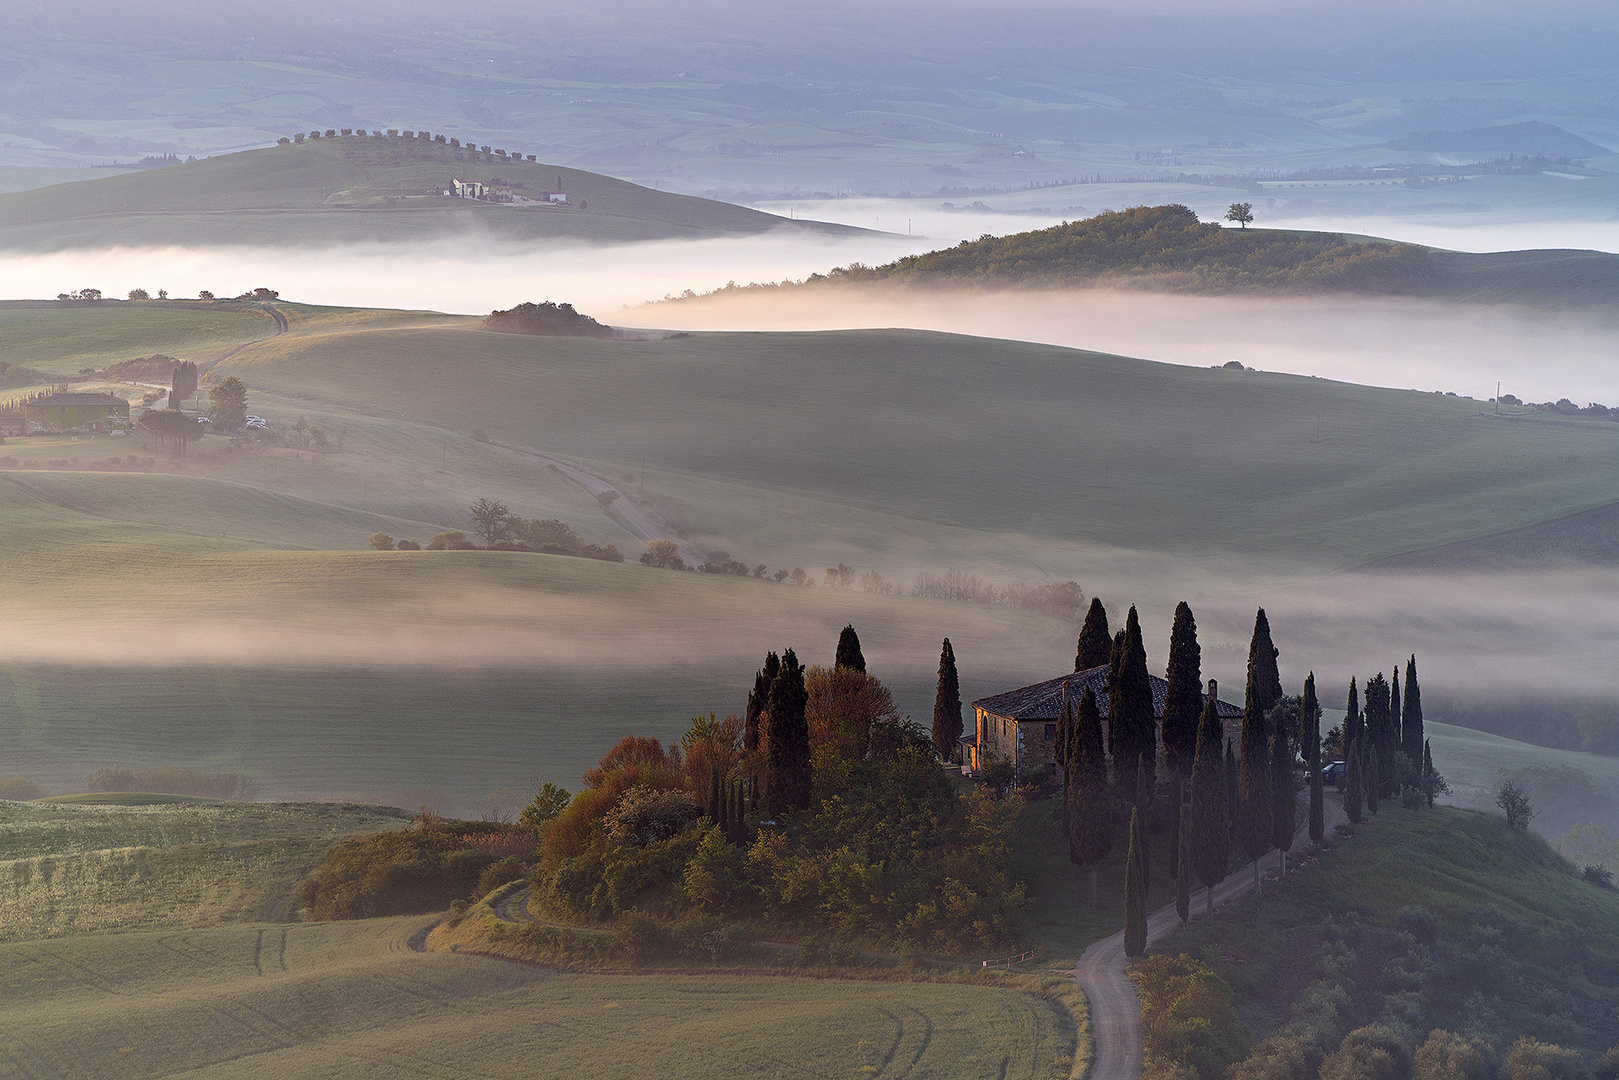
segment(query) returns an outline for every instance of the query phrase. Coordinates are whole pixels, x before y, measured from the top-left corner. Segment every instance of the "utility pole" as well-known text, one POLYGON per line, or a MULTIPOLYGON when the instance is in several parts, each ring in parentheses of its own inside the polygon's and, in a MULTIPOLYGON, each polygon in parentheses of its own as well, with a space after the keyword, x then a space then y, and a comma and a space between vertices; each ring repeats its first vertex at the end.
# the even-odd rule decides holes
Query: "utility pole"
POLYGON ((1498 380, 1497 392, 1495 399, 1495 406, 1494 413, 1499 416, 1500 408, 1501 384, 1498 380))

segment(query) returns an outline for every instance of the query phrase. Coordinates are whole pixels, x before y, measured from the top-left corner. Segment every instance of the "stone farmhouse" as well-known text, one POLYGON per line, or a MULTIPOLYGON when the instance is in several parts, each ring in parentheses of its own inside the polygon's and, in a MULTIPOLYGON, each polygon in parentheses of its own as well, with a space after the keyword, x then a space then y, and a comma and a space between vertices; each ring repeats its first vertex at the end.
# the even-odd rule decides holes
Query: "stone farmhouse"
MULTIPOLYGON (((1109 703, 1107 684, 1109 668, 1104 665, 974 701, 975 730, 962 738, 964 772, 969 775, 988 768, 993 760, 1009 760, 1020 768, 1054 763, 1057 726, 1063 707, 1064 695, 1076 707, 1087 688, 1095 694, 1106 735, 1109 703)), ((1167 680, 1150 674, 1155 720, 1161 720, 1167 692, 1167 680)), ((1218 712, 1223 721, 1242 719, 1243 708, 1218 699, 1218 712)), ((1211 679, 1210 693, 1218 692, 1211 679)))
POLYGON ((55 392, 27 400, 23 406, 25 431, 62 432, 77 430, 96 432, 128 426, 130 402, 111 393, 55 392))

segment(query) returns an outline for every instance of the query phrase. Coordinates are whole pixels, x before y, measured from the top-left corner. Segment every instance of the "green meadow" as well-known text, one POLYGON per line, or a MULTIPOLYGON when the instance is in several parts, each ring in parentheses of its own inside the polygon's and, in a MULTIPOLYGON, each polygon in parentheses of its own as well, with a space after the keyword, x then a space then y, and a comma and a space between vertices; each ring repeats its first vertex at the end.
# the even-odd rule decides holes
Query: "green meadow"
POLYGON ((410 942, 433 922, 419 917, 331 924, 250 926, 196 931, 82 936, 67 940, 0 945, 0 983, 10 1000, 0 1051, 17 1068, 40 1077, 128 1076, 182 1070, 215 1077, 302 1076, 308 1077, 513 1075, 513 1062, 548 1075, 710 1077, 718 1066, 729 1076, 999 1077, 1037 1080, 1066 1075, 1073 1031, 1055 1005, 1023 993, 986 987, 744 975, 654 974, 573 974, 477 957, 412 951, 410 942))

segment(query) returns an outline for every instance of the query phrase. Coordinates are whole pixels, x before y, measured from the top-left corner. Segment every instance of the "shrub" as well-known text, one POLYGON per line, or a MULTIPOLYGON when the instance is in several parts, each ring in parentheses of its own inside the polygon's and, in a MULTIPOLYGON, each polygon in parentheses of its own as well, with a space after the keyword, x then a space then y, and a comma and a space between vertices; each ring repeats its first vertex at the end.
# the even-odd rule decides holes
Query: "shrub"
POLYGON ((508 855, 492 863, 481 871, 474 893, 474 898, 482 898, 501 886, 527 877, 530 869, 530 864, 515 856, 508 855))
POLYGON ((433 829, 413 829, 353 838, 331 849, 298 889, 306 920, 346 919, 420 913, 440 909, 474 892, 485 869, 498 860, 487 853, 464 847, 457 836, 433 829))
POLYGON ((418 551, 422 550, 422 546, 419 540, 412 538, 398 540, 395 545, 396 549, 402 551, 418 551))
POLYGON ((643 962, 670 952, 673 941, 668 930, 654 919, 638 911, 624 912, 619 918, 614 929, 614 941, 632 961, 643 962))
POLYGON ((45 797, 48 793, 44 787, 36 782, 20 775, 14 776, 0 776, 0 800, 19 801, 28 801, 45 797))
POLYGON ((1521 1036, 1502 1060, 1501 1080, 1586 1080, 1587 1074, 1582 1057, 1578 1051, 1540 1042, 1528 1036, 1521 1036))
POLYGON ((1162 1066, 1190 1066, 1201 1080, 1224 1080, 1227 1070, 1247 1053, 1248 1031, 1230 1004, 1231 988, 1198 960, 1184 954, 1176 957, 1154 956, 1136 964, 1132 971, 1141 1001, 1144 1056, 1162 1066))
POLYGON ((1488 1043, 1479 1038, 1465 1038, 1447 1031, 1437 1029, 1431 1032, 1428 1039, 1415 1053, 1414 1080, 1490 1080, 1494 1073, 1491 1061, 1493 1054, 1488 1043))
POLYGON ((1619 1080, 1619 1043, 1605 1052, 1599 1060, 1594 1070, 1597 1080, 1619 1080))
POLYGON ((372 534, 369 538, 370 547, 375 550, 384 551, 390 551, 395 549, 395 541, 392 536, 384 532, 379 531, 372 534))
POLYGON ((1378 1024, 1357 1029, 1346 1036, 1339 1051, 1329 1056, 1323 1061, 1320 1071, 1320 1080, 1405 1080, 1412 1075, 1413 1062, 1411 1053, 1391 1029, 1378 1024))
POLYGON ((602 819, 608 838, 615 843, 632 843, 645 846, 671 837, 686 824, 699 816, 700 812, 692 795, 686 791, 638 786, 627 791, 616 807, 602 819))
POLYGON ((452 550, 477 550, 476 546, 461 530, 450 530, 433 535, 426 549, 435 551, 452 550))

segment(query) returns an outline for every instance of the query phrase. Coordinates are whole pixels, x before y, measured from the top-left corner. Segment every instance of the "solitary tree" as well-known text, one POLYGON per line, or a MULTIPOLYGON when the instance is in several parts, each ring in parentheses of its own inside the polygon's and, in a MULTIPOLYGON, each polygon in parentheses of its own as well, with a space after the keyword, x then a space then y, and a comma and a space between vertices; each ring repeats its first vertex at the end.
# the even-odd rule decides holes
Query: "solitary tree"
POLYGON ((803 666, 798 663, 795 652, 789 648, 781 657, 779 673, 772 684, 766 725, 767 796, 770 813, 777 818, 788 811, 806 809, 809 804, 811 792, 811 770, 809 736, 806 712, 807 697, 803 666))
POLYGON ((653 567, 685 571, 688 567, 682 556, 677 542, 669 539, 655 539, 647 542, 646 550, 640 557, 641 564, 653 567))
POLYGON ((1199 879, 1209 890, 1208 913, 1213 914, 1213 887, 1223 879, 1228 859, 1229 827, 1225 769, 1222 756, 1223 730, 1215 698, 1211 693, 1200 719, 1191 786, 1190 827, 1192 834, 1189 844, 1192 867, 1182 866, 1182 875, 1188 877, 1194 869, 1199 879))
POLYGON ((1200 650, 1194 616, 1188 604, 1183 601, 1176 607, 1169 646, 1166 695, 1161 724, 1161 732, 1168 767, 1177 783, 1177 790, 1184 794, 1184 787, 1190 778, 1196 751, 1197 730, 1203 703, 1200 663, 1200 650))
POLYGON ((959 679, 951 641, 947 637, 943 642, 939 665, 932 733, 935 746, 942 760, 947 762, 955 760, 959 754, 963 723, 959 679))
POLYGON ((1087 670, 1108 664, 1112 639, 1109 631, 1106 611, 1100 598, 1093 598, 1082 627, 1077 644, 1075 671, 1087 670))
POLYGON ((481 497, 469 506, 469 518, 473 526, 473 531, 483 539, 486 547, 510 535, 512 524, 512 515, 508 507, 500 500, 481 497))
POLYGON ((211 421, 217 429, 232 431, 240 429, 246 423, 247 387, 235 376, 230 376, 209 390, 211 421))
POLYGON ((1528 797, 1517 785, 1509 781, 1500 788, 1495 799, 1496 805, 1502 809, 1505 814, 1509 827, 1519 831, 1527 831, 1529 823, 1535 814, 1528 797))
POLYGON ((1129 830, 1129 845, 1126 866, 1124 946, 1128 957, 1139 957, 1144 955, 1147 942, 1147 921, 1145 867, 1143 843, 1144 823, 1141 818, 1140 807, 1132 808, 1129 830))
POLYGON ((1306 679, 1301 709, 1301 737, 1305 740, 1307 765, 1310 775, 1309 833, 1312 843, 1319 845, 1324 844, 1324 784, 1322 776, 1322 752, 1320 726, 1321 711, 1317 700, 1313 672, 1306 679))
POLYGON ((866 673, 866 665, 857 633, 851 624, 842 629, 836 649, 834 668, 847 668, 866 673))
POLYGON ((1073 743, 1070 750, 1072 796, 1069 818, 1069 833, 1071 857, 1090 868, 1093 907, 1097 902, 1097 866, 1111 851, 1113 843, 1113 820, 1111 798, 1108 791, 1108 773, 1099 708, 1093 691, 1088 687, 1081 698, 1074 723, 1073 743))
POLYGON ((1241 228, 1245 229, 1246 225, 1254 220, 1251 203, 1231 203, 1225 216, 1225 220, 1237 222, 1241 228))
POLYGON ((1406 665, 1406 684, 1404 710, 1402 720, 1401 742, 1407 756, 1414 762, 1420 758, 1418 752, 1425 744, 1420 688, 1418 683, 1415 657, 1413 653, 1406 665))

